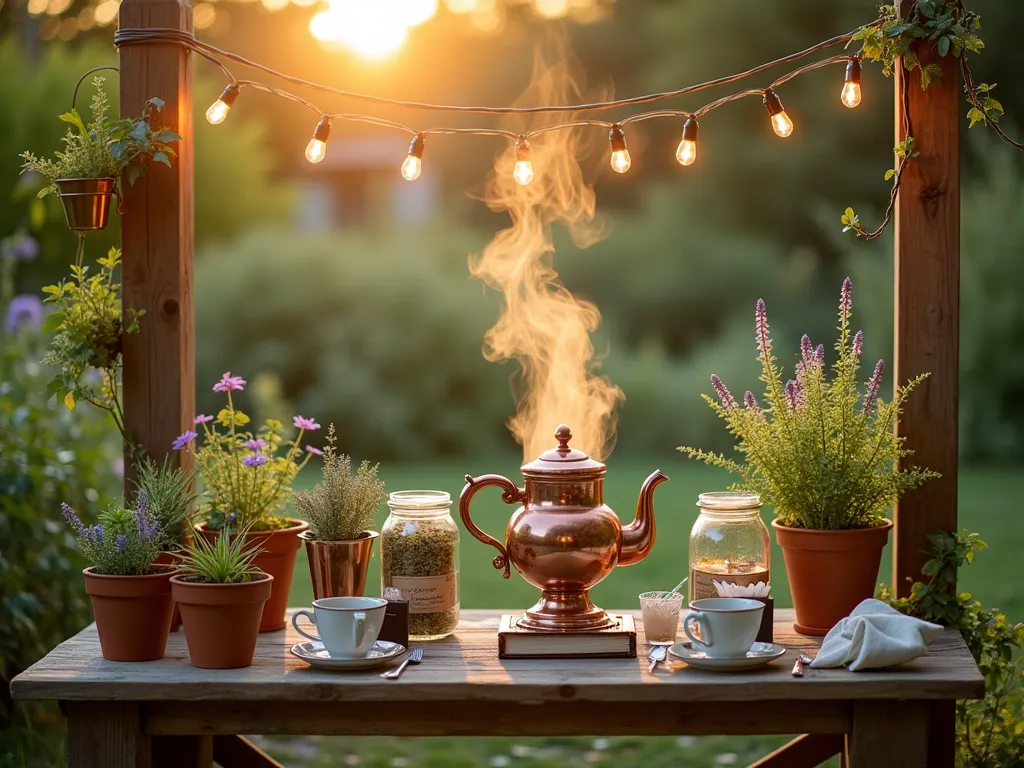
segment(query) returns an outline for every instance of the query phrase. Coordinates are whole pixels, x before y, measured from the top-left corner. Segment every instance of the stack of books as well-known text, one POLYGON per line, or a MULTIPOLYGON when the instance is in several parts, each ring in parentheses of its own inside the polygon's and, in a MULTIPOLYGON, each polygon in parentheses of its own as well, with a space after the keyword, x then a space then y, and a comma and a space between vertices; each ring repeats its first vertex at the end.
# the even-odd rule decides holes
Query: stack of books
POLYGON ((551 632, 523 629, 517 626, 519 616, 503 614, 499 627, 499 658, 507 659, 518 658, 635 658, 637 641, 634 620, 631 614, 612 614, 615 624, 607 629, 584 631, 551 632))

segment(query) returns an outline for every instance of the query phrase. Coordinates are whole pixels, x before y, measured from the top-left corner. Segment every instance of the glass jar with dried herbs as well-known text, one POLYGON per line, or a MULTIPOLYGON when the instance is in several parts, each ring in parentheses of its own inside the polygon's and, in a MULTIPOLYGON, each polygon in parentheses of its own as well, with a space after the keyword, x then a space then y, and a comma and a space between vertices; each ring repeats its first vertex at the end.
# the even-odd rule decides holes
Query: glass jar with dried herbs
POLYGON ((389 587, 399 589, 402 599, 409 600, 409 640, 420 641, 440 639, 453 633, 459 622, 458 574, 459 570, 459 530, 450 514, 451 497, 447 492, 415 490, 394 492, 389 495, 390 514, 381 531, 382 553, 382 592, 389 587))

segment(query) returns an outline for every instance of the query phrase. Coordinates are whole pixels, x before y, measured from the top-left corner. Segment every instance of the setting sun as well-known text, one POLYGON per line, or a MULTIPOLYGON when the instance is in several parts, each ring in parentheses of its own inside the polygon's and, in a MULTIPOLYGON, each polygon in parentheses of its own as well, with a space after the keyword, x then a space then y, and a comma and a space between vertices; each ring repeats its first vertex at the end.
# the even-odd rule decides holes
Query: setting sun
POLYGON ((388 0, 384 2, 367 3, 356 0, 329 0, 328 8, 312 17, 310 21, 310 31, 315 38, 326 43, 336 43, 367 60, 380 60, 388 58, 400 50, 407 37, 409 29, 429 21, 437 13, 438 0, 388 0))

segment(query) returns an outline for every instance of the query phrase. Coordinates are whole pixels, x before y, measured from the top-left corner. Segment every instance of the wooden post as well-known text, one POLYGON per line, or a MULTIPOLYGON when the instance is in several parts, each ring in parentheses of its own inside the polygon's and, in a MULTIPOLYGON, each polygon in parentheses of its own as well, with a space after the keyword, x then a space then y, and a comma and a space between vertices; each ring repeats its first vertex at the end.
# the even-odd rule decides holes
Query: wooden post
MULTIPOLYGON (((173 439, 191 426, 194 413, 193 222, 193 153, 191 56, 185 49, 174 45, 135 44, 120 49, 120 106, 122 116, 140 116, 148 98, 159 97, 165 102, 162 123, 182 136, 171 169, 156 163, 131 188, 125 183, 122 225, 123 269, 123 307, 145 310, 139 333, 125 336, 123 343, 123 388, 126 426, 136 443, 158 462, 169 453, 173 439)), ((119 16, 120 29, 170 28, 192 33, 192 9, 188 0, 122 0, 119 16)), ((126 461, 126 492, 130 491, 132 474, 130 462, 126 461)), ((175 460, 190 461, 186 452, 180 452, 175 460)))
MULTIPOLYGON (((957 531, 959 279, 959 163, 958 148, 960 95, 955 57, 942 57, 922 45, 916 49, 921 65, 939 64, 943 74, 924 91, 920 88, 920 72, 896 68, 896 142, 906 139, 905 115, 919 154, 906 165, 895 208, 895 254, 894 383, 900 383, 927 371, 931 376, 912 394, 896 429, 913 452, 912 463, 940 472, 942 476, 900 500, 895 510, 893 579, 898 596, 909 594, 910 579, 920 580, 922 564, 930 557, 927 534, 938 530, 957 531)), ((913 5, 904 0, 901 11, 913 5)))
MULTIPOLYGON (((896 429, 913 452, 912 462, 943 474, 907 496, 895 506, 893 577, 896 595, 908 595, 912 580, 920 580, 922 566, 930 556, 927 535, 936 530, 957 531, 959 325, 959 113, 960 95, 955 57, 941 57, 923 44, 914 48, 922 67, 938 63, 942 75, 924 91, 920 88, 920 71, 906 72, 902 66, 895 68, 896 143, 907 137, 907 120, 919 154, 907 164, 896 203, 894 244, 895 254, 894 381, 898 383, 924 372, 932 374, 911 397, 896 429)), ((929 708, 928 765, 934 768, 953 768, 955 752, 954 702, 936 702, 929 708)), ((901 0, 900 11, 905 17, 913 7, 913 0, 901 0)))

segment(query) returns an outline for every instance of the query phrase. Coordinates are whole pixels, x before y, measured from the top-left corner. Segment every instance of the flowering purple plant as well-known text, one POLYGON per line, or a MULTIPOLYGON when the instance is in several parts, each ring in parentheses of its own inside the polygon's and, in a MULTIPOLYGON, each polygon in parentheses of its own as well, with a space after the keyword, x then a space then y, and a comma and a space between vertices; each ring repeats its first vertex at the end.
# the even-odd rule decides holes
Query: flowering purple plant
POLYGON ((290 523, 281 515, 290 496, 291 482, 313 454, 302 442, 305 433, 319 429, 320 425, 310 418, 295 416, 293 420, 297 433, 293 439, 286 440, 283 423, 271 419, 255 432, 247 430, 250 417, 234 406, 233 393, 244 391, 247 381, 226 371, 212 389, 226 396, 226 405, 215 416, 199 415, 194 420, 194 426, 202 432, 202 446, 198 444, 199 436, 194 430, 188 429, 172 443, 173 450, 188 450, 194 454, 204 489, 200 504, 208 528, 218 531, 227 525, 246 530, 271 530, 287 527, 290 523))
POLYGON ((899 496, 938 475, 930 470, 898 466, 910 453, 892 428, 908 395, 928 374, 922 374, 897 389, 890 403, 878 397, 885 364, 880 359, 866 383, 863 398, 858 394, 858 375, 865 338, 861 330, 851 336, 852 281, 847 277, 841 288, 838 319, 837 358, 829 378, 825 365, 823 344, 816 346, 807 334, 802 337, 794 377, 783 382, 782 371, 774 356, 765 302, 759 298, 755 309, 754 328, 762 381, 766 388, 760 405, 753 392, 745 392, 741 408, 722 380, 712 373, 711 382, 715 397, 703 396, 738 439, 736 450, 744 456, 741 461, 686 446, 679 450, 706 463, 732 471, 742 478, 732 488, 756 492, 773 508, 783 526, 811 529, 838 530, 872 527, 881 523, 887 510, 899 496))
POLYGON ((33 333, 37 332, 42 328, 44 317, 43 301, 34 295, 24 294, 14 296, 8 305, 4 319, 4 332, 9 335, 22 331, 33 333))
POLYGON ((145 575, 152 572, 152 564, 160 553, 162 540, 160 524, 149 516, 149 500, 145 492, 138 492, 134 509, 127 509, 119 505, 113 504, 100 514, 99 522, 91 526, 85 526, 73 508, 65 503, 61 503, 62 515, 75 533, 78 547, 95 572, 102 575, 129 576, 145 575))

